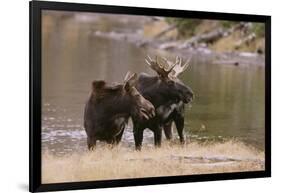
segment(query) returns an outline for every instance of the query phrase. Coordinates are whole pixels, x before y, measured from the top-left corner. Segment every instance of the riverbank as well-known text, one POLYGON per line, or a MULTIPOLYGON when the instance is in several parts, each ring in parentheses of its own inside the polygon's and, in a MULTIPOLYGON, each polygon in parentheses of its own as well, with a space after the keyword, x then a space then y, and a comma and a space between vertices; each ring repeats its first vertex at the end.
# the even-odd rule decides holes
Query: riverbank
MULTIPOLYGON (((265 67, 265 58, 264 54, 265 48, 265 41, 264 37, 256 37, 256 33, 246 32, 253 24, 249 23, 237 22, 227 29, 222 28, 220 21, 203 20, 200 25, 197 26, 192 30, 194 34, 184 38, 178 38, 179 31, 174 26, 170 24, 163 18, 159 18, 155 20, 153 19, 140 20, 138 27, 126 31, 112 28, 111 30, 107 31, 94 30, 93 35, 100 37, 112 39, 118 41, 125 41, 139 47, 149 49, 153 49, 156 53, 166 52, 186 58, 193 56, 195 56, 197 62, 205 62, 217 64, 223 64, 247 67, 251 66, 258 67, 265 67)), ((113 21, 116 22, 120 22, 124 25, 130 21, 113 21)))
POLYGON ((177 144, 165 142, 161 148, 156 149, 153 147, 144 147, 141 152, 137 152, 129 148, 119 146, 113 148, 105 146, 96 148, 93 152, 74 153, 70 155, 56 156, 44 151, 42 155, 42 183, 48 183, 71 182, 127 178, 153 177, 160 176, 185 175, 235 172, 264 170, 264 153, 242 143, 237 141, 230 140, 230 141, 219 143, 210 143, 201 144, 193 142, 183 147, 177 144))
MULTIPOLYGON (((84 29, 88 29, 89 25, 91 30, 86 32, 91 35, 129 43, 142 48, 151 54, 167 54, 178 55, 184 58, 194 57, 197 62, 205 62, 217 64, 223 64, 244 67, 265 67, 265 51, 264 24, 260 23, 244 22, 237 22, 214 20, 204 20, 176 18, 153 17, 141 16, 119 15, 117 17, 113 14, 101 14, 57 12, 45 12, 45 24, 49 26, 51 18, 61 18, 65 20, 71 20, 74 24, 78 24, 82 26, 88 26, 84 29)), ((73 30, 71 25, 69 30, 73 30)))

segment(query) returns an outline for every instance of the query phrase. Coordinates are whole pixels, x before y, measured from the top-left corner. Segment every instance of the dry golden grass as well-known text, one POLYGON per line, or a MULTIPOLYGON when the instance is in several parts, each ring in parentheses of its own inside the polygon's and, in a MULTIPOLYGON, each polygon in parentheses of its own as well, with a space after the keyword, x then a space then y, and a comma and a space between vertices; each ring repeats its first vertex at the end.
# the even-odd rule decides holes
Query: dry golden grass
MULTIPOLYGON (((148 38, 152 38, 154 37, 161 32, 169 27, 169 25, 166 21, 162 20, 160 21, 155 22, 151 23, 147 23, 149 24, 144 25, 143 32, 144 37, 148 38)), ((164 38, 173 38, 177 37, 178 33, 176 29, 172 30, 163 35, 164 38)))
POLYGON ((112 179, 162 176, 181 175, 230 172, 264 170, 264 153, 247 146, 240 142, 231 141, 221 143, 201 144, 193 142, 183 147, 179 145, 166 143, 160 148, 144 147, 141 152, 137 152, 127 147, 117 147, 111 148, 106 146, 97 148, 93 152, 76 153, 61 157, 55 156, 45 151, 42 156, 42 182, 47 183, 85 181, 112 179))
POLYGON ((265 42, 264 43, 265 39, 263 38, 257 38, 253 41, 252 41, 248 44, 244 44, 237 49, 236 48, 236 44, 244 37, 238 32, 231 34, 230 36, 224 37, 215 42, 211 47, 211 49, 216 51, 219 52, 234 51, 234 50, 238 51, 247 52, 256 52, 258 48, 261 48, 263 50, 264 50, 265 42))

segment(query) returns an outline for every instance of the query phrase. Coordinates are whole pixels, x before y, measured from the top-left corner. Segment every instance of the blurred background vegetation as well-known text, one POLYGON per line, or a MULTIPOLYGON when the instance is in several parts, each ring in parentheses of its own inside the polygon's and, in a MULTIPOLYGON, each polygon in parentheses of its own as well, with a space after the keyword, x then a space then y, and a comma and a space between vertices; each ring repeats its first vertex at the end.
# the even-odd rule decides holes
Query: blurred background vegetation
POLYGON ((174 25, 177 31, 177 35, 174 39, 181 40, 187 40, 193 38, 193 43, 195 38, 201 40, 200 36, 206 37, 204 36, 210 37, 214 36, 214 41, 201 41, 201 43, 205 43, 203 46, 219 52, 224 51, 242 51, 264 53, 264 46, 265 26, 263 23, 247 22, 243 22, 220 20, 209 20, 182 18, 165 18, 165 21, 170 25, 174 25))
MULTIPOLYGON (((199 19, 179 18, 166 18, 166 21, 170 24, 175 24, 179 33, 179 37, 188 37, 192 35, 195 35, 196 29, 201 24, 205 25, 204 24, 204 20, 205 22, 206 20, 199 19)), ((265 25, 262 23, 251 23, 252 27, 250 27, 250 32, 256 33, 257 37, 264 37, 265 33, 265 25)), ((241 22, 231 21, 227 21, 224 20, 220 21, 212 21, 216 23, 217 23, 218 28, 220 26, 226 29, 228 29, 236 25, 241 22)))
POLYGON ((170 24, 175 24, 179 33, 179 37, 188 37, 194 35, 195 35, 195 30, 198 25, 203 21, 199 19, 195 19, 177 18, 166 18, 166 21, 170 24))

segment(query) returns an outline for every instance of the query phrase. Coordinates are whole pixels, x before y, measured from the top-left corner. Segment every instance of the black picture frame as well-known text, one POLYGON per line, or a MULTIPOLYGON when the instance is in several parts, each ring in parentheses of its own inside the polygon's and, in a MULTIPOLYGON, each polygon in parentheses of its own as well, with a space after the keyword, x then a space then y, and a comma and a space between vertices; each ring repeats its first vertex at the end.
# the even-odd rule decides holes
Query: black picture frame
POLYGON ((252 15, 244 14, 222 13, 194 11, 162 9, 134 7, 114 6, 97 5, 89 4, 70 3, 39 1, 29 1, 30 19, 29 17, 30 25, 30 80, 30 97, 29 101, 30 107, 29 121, 30 125, 29 136, 30 136, 29 151, 29 192, 69 190, 97 188, 103 188, 146 185, 191 182, 221 180, 269 177, 271 176, 271 17, 263 15, 252 15), (262 22, 265 23, 266 34, 265 37, 265 60, 266 64, 265 69, 265 155, 265 171, 244 172, 209 174, 182 176, 155 177, 132 179, 125 179, 81 182, 42 184, 41 179, 41 96, 41 80, 42 74, 41 69, 41 16, 42 10, 55 10, 68 11, 91 12, 105 13, 126 14, 136 15, 157 16, 182 17, 206 19, 214 19, 221 20, 262 22))

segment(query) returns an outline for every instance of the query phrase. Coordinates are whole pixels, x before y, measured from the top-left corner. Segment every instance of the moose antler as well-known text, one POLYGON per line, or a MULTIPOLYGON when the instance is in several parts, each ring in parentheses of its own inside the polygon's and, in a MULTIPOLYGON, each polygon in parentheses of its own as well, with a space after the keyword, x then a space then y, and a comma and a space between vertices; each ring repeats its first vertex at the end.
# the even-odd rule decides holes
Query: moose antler
POLYGON ((182 59, 178 56, 176 57, 176 61, 178 61, 179 62, 175 62, 179 64, 174 67, 173 68, 172 72, 169 75, 169 77, 174 77, 174 78, 176 77, 184 71, 185 71, 190 64, 191 57, 189 57, 185 63, 185 64, 182 65, 182 59))
POLYGON ((124 81, 125 84, 127 82, 135 76, 136 76, 136 74, 129 71, 128 71, 125 76, 124 81))
POLYGON ((178 61, 178 60, 173 64, 170 65, 168 60, 164 58, 161 59, 165 62, 164 66, 160 61, 159 63, 158 58, 156 55, 155 60, 152 60, 148 54, 146 59, 145 57, 145 59, 146 63, 155 71, 161 76, 161 77, 166 78, 170 75, 168 74, 171 73, 174 67, 177 65, 178 61))

